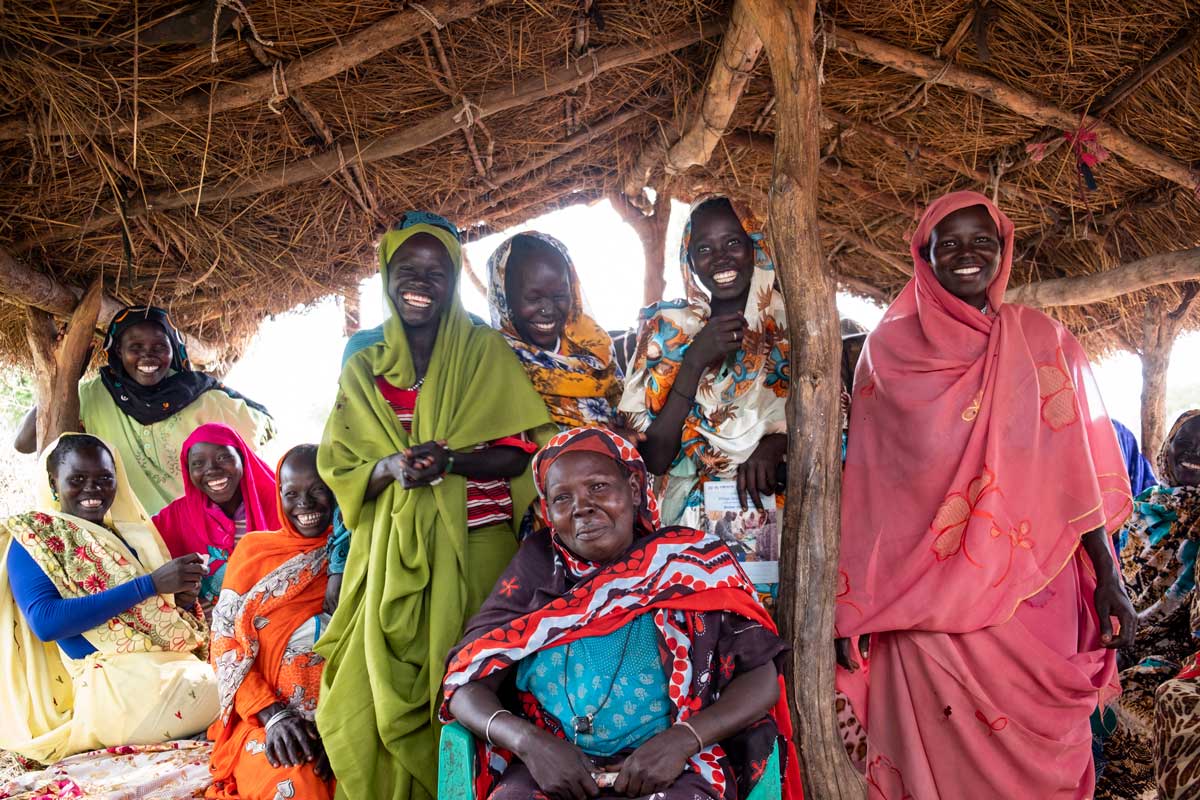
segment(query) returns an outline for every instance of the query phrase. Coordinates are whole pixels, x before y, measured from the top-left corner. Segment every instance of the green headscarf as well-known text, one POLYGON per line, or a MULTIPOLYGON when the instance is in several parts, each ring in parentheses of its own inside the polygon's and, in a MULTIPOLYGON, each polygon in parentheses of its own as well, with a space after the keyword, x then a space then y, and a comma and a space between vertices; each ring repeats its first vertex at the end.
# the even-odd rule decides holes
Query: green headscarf
MULTIPOLYGON (((455 291, 462 263, 459 239, 440 225, 422 223, 387 232, 378 247, 384 288, 388 286, 388 259, 405 240, 418 233, 431 234, 445 245, 456 267, 452 298, 441 319, 432 356, 416 405, 410 436, 375 385, 376 375, 399 387, 415 384, 416 377, 401 318, 389 297, 383 341, 368 345, 345 361, 336 402, 326 425, 318 456, 318 471, 337 497, 348 528, 353 531, 339 606, 316 651, 327 659, 317 713, 318 726, 338 780, 337 797, 420 798, 436 796, 438 758, 436 717, 445 657, 460 635, 467 617, 467 515, 465 478, 449 474, 436 486, 407 490, 392 482, 375 500, 364 500, 370 476, 378 461, 415 444, 445 439, 451 449, 463 449, 551 424, 545 407, 504 338, 487 327, 472 325, 455 291)), ((515 530, 535 493, 529 471, 511 481, 515 530)))

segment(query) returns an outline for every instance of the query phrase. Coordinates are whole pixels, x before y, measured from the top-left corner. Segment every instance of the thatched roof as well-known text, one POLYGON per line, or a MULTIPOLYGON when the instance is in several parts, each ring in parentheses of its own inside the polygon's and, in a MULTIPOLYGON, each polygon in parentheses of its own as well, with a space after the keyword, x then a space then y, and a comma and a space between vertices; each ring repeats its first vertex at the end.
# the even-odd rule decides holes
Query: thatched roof
MULTIPOLYGON (((558 206, 618 194, 639 162, 651 165, 650 184, 682 197, 721 183, 760 205, 770 181, 771 82, 761 57, 709 162, 665 183, 661 160, 644 160, 649 147, 670 142, 700 102, 731 7, 717 0, 428 0, 422 3, 263 0, 218 3, 140 2, 78 0, 68 3, 6 2, 0 24, 0 245, 32 272, 78 290, 101 272, 113 298, 164 304, 193 335, 237 351, 263 316, 354 287, 373 268, 372 241, 385 224, 410 207, 435 209, 480 232, 505 228, 558 206)), ((1190 167, 1200 162, 1200 53, 1197 12, 1176 0, 1036 2, 956 0, 934 5, 892 0, 833 0, 822 5, 823 165, 820 204, 825 246, 846 286, 876 297, 892 296, 906 280, 907 234, 918 206, 952 187, 994 188, 1018 227, 1020 264, 1015 282, 1094 273, 1151 255, 1200 246, 1200 205, 1190 167), (1087 188, 1062 125, 1048 127, 983 85, 955 83, 961 72, 992 79, 1071 115, 1104 107, 1097 145, 1117 153, 1093 166, 1096 187, 1087 188), (906 72, 863 52, 888 43, 917 58, 906 72), (936 73, 920 79, 921 57, 935 60, 936 73)), ((1146 300, 1153 292, 1168 310, 1179 304, 1179 283, 1058 311, 1094 352, 1139 346, 1146 300)), ((23 358, 25 318, 20 304, 0 303, 0 356, 23 358)))

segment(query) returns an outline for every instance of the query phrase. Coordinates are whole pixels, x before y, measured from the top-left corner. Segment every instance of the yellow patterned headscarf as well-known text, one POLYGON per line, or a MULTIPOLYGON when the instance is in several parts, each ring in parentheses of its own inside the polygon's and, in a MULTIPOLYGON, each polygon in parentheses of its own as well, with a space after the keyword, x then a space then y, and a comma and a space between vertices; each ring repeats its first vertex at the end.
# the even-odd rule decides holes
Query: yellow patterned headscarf
POLYGON ((534 387, 545 401, 553 421, 564 428, 587 427, 605 427, 612 424, 622 389, 613 362, 611 337, 591 316, 584 301, 577 272, 565 246, 557 239, 547 234, 531 231, 509 238, 493 253, 488 262, 489 277, 488 296, 493 326, 501 332, 518 357, 534 387), (521 235, 544 242, 554 248, 565 261, 571 293, 571 307, 566 320, 558 352, 547 351, 523 340, 516 330, 507 296, 506 283, 508 263, 514 241, 521 235))

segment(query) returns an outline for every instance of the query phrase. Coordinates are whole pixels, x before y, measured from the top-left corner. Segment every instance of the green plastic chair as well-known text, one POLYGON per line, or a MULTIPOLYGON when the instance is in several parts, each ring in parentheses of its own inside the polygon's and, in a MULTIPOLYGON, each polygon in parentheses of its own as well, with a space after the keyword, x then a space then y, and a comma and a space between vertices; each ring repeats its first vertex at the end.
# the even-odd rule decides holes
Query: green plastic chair
MULTIPOLYGON (((440 741, 438 791, 439 800, 477 800, 475 793, 475 758, 476 744, 473 735, 458 722, 443 726, 440 741)), ((777 745, 770 757, 764 774, 746 800, 781 800, 781 783, 777 745)))

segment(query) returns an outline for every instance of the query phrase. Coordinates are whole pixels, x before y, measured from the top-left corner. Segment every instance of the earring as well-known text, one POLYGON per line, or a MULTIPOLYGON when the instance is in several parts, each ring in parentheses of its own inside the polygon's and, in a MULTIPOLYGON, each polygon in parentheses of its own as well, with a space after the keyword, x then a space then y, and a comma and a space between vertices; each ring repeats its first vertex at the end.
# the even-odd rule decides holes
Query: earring
POLYGON ((51 491, 52 498, 56 503, 59 499, 59 497, 57 491, 52 486, 51 491))

